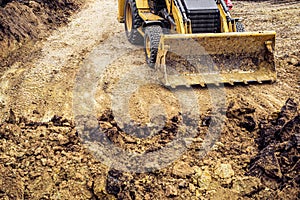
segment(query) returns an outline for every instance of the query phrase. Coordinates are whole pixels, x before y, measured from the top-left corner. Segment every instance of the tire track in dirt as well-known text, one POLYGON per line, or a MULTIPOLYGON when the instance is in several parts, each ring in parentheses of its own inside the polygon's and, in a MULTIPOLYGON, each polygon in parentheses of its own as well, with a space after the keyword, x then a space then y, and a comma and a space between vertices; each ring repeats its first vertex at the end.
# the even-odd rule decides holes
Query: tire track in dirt
MULTIPOLYGON (((90 1, 84 9, 76 15, 69 25, 54 32, 43 44, 41 55, 30 63, 17 63, 1 77, 1 84, 5 85, 2 89, 1 93, 3 94, 0 99, 1 105, 5 105, 6 113, 10 107, 20 115, 24 115, 34 120, 48 121, 54 114, 63 115, 68 118, 72 118, 72 101, 73 83, 77 71, 89 52, 96 48, 104 48, 97 54, 101 57, 101 53, 113 53, 114 49, 107 49, 103 42, 108 38, 123 31, 123 26, 116 21, 116 14, 111 10, 117 10, 116 2, 99 1, 90 1)), ((279 78, 278 82, 274 84, 226 87, 227 98, 233 97, 238 94, 255 106, 257 110, 265 114, 278 110, 288 97, 295 95, 299 91, 293 81, 286 83, 286 75, 279 74, 279 78), (288 95, 286 91, 290 91, 288 95)), ((111 69, 107 73, 107 79, 111 78, 108 85, 113 88, 121 74, 129 70, 131 65, 144 65, 143 53, 140 49, 137 53, 130 53, 127 58, 121 58, 113 63, 111 69)), ((262 16, 253 16, 248 12, 239 14, 244 14, 251 19, 248 30, 265 29, 264 26, 257 27, 250 23, 258 18, 264 19, 272 17, 267 14, 278 7, 271 7, 266 11, 258 11, 262 16)), ((199 88, 194 89, 198 95, 202 113, 207 111, 210 106, 207 96, 208 92, 207 89, 199 88)), ((98 90, 99 114, 106 109, 109 102, 109 97, 106 92, 98 90)), ((144 109, 138 108, 132 111, 133 118, 138 119, 145 113, 139 113, 144 109)), ((293 9, 292 5, 288 5, 283 10, 289 14, 293 9)), ((279 66, 279 73, 284 72, 283 66, 279 66)), ((279 38, 279 47, 282 46, 283 41, 279 38)), ((281 49, 277 54, 281 55, 283 51, 281 49)), ((174 109, 172 104, 167 109, 174 109)), ((243 7, 248 7, 249 5, 244 3, 243 7)), ((99 89, 104 85, 100 82, 99 89)), ((122 42, 126 44, 125 36, 122 42)), ((161 89, 156 89, 158 94, 161 89)), ((129 47, 133 49, 136 47, 129 47)))
MULTIPOLYGON (((97 45, 106 40, 111 32, 120 32, 122 25, 116 23, 115 11, 117 10, 116 2, 112 1, 92 0, 86 3, 86 6, 79 13, 72 17, 71 21, 68 25, 57 30, 41 44, 41 55, 27 63, 16 63, 11 68, 3 74, 0 80, 3 86, 0 91, 0 102, 6 114, 10 108, 20 116, 25 116, 30 119, 41 121, 47 121, 54 115, 62 115, 68 118, 72 117, 72 92, 73 82, 77 71, 82 61, 91 50, 97 45)), ((2 120, 7 117, 3 114, 2 120)))

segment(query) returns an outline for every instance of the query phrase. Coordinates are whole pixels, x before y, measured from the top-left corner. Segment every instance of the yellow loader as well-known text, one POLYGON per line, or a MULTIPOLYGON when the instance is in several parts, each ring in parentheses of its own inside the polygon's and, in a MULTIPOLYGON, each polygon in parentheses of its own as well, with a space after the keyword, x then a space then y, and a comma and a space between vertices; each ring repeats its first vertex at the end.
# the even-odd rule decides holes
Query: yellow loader
POLYGON ((155 68, 159 75, 159 78, 164 85, 174 87, 182 85, 200 85, 226 83, 232 84, 242 82, 246 84, 250 82, 276 81, 276 74, 274 58, 275 38, 276 33, 274 31, 254 32, 245 32, 244 27, 240 19, 232 18, 228 8, 224 0, 118 0, 118 21, 125 24, 125 29, 126 35, 130 43, 138 45, 144 45, 146 61, 149 66, 155 68))

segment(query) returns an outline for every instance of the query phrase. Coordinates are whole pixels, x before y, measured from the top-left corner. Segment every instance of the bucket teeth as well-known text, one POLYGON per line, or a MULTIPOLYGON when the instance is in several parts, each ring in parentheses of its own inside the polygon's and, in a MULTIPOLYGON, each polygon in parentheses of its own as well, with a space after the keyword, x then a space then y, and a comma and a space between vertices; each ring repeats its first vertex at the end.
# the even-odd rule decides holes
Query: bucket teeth
POLYGON ((258 78, 256 78, 256 81, 261 84, 262 82, 262 80, 258 78))

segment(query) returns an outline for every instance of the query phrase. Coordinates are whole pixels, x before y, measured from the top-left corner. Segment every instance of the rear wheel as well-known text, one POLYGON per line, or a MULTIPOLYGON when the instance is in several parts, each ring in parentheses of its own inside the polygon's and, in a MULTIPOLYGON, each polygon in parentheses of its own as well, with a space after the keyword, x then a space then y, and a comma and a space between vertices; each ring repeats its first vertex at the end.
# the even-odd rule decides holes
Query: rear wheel
POLYGON ((244 25, 240 22, 236 22, 236 32, 245 32, 245 30, 244 25))
POLYGON ((133 0, 127 0, 125 5, 125 30, 128 41, 133 44, 138 45, 142 45, 143 43, 143 39, 142 35, 138 32, 137 28, 139 28, 142 24, 142 20, 138 14, 138 11, 136 6, 136 2, 133 0))
POLYGON ((159 26, 153 25, 155 26, 150 26, 145 28, 144 43, 144 47, 146 59, 147 64, 151 67, 153 68, 155 65, 158 49, 159 44, 160 40, 160 37, 163 32, 161 27, 159 26))

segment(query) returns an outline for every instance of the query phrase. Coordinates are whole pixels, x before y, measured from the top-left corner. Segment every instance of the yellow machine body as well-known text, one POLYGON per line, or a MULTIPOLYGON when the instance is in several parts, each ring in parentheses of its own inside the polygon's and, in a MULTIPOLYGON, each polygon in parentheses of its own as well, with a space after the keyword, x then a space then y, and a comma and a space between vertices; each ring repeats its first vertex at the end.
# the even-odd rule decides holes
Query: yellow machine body
MULTIPOLYGON (((275 42, 276 33, 274 31, 254 32, 236 32, 236 20, 228 20, 229 15, 221 4, 217 4, 220 12, 220 33, 192 33, 191 21, 185 20, 185 18, 174 0, 165 0, 167 11, 174 20, 175 24, 172 25, 168 34, 162 34, 159 42, 155 67, 159 74, 160 80, 166 85, 174 86, 185 85, 199 85, 226 83, 233 84, 239 82, 247 83, 249 82, 276 81, 276 71, 274 58, 275 42)), ((137 9, 140 17, 146 22, 163 20, 162 17, 151 12, 148 4, 148 0, 135 0, 137 9)), ((119 13, 118 18, 119 22, 124 22, 124 13, 126 0, 119 0, 119 13)), ((144 36, 144 30, 142 26, 137 29, 144 36)))

